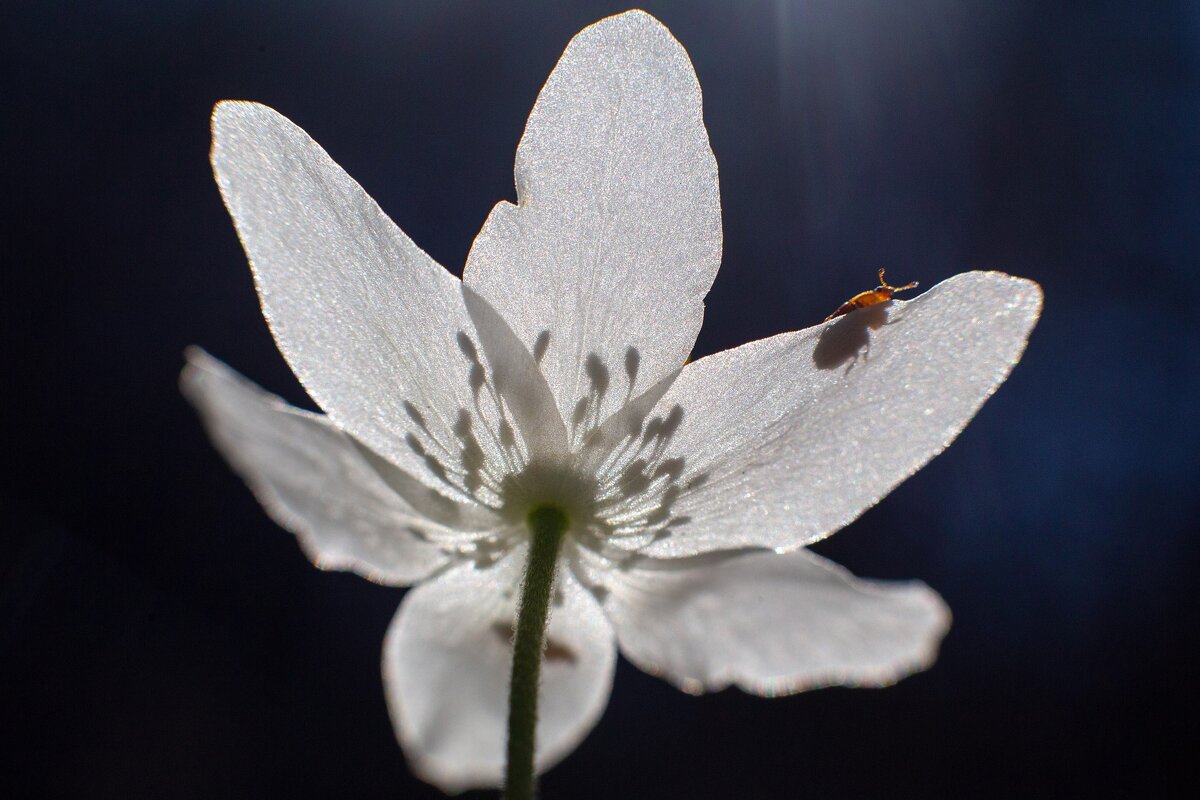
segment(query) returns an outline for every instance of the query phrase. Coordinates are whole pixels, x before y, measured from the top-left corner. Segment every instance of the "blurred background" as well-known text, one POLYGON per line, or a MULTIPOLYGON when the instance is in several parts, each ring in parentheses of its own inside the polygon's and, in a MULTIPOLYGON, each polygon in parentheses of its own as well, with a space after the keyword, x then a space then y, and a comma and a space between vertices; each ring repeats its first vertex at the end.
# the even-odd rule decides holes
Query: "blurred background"
MULTIPOLYGON (((1047 303, 1024 360, 953 447, 848 528, 815 548, 865 577, 921 578, 944 594, 956 617, 936 667, 883 691, 830 689, 769 701, 735 691, 691 698, 621 662, 606 716, 575 753, 543 779, 544 797, 1159 797, 1195 775, 1200 553, 1197 282, 1200 227, 1200 6, 1192 4, 794 0, 646 3, 689 50, 704 89, 706 119, 721 171, 726 250, 696 355, 817 322, 850 295, 874 285, 875 269, 928 286, 967 268, 996 268, 1040 281, 1047 303)), ((215 100, 246 97, 270 104, 307 129, 423 248, 456 273, 492 203, 512 196, 512 154, 539 88, 573 33, 626 5, 604 2, 63 2, 9 5, 0 23, 2 171, 3 478, 0 484, 0 725, 10 733, 0 761, 0 784, 14 796, 163 797, 439 797, 408 774, 384 707, 378 665, 383 634, 403 592, 312 567, 213 451, 175 385, 185 345, 198 343, 272 390, 312 407, 270 340, 235 233, 210 176, 208 116, 215 100)))

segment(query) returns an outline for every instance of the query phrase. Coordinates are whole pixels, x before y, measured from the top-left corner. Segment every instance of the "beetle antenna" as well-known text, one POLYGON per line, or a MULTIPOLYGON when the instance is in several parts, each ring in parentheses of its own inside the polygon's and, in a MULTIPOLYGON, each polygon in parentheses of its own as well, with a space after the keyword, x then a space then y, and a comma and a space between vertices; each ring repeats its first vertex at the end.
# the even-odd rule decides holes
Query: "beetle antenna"
POLYGON ((889 285, 884 279, 885 269, 880 267, 878 274, 881 289, 890 289, 893 293, 910 289, 917 288, 918 282, 914 281, 899 287, 889 285))

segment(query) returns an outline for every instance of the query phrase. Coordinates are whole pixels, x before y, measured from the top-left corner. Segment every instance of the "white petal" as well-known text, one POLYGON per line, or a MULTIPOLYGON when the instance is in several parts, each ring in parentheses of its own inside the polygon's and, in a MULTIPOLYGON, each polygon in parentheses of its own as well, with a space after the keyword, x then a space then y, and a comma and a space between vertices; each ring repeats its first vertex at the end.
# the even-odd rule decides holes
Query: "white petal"
POLYGON ((495 207, 472 247, 463 280, 495 306, 526 345, 537 351, 564 418, 570 422, 579 402, 595 406, 579 413, 587 428, 684 364, 703 320, 703 301, 719 266, 722 245, 717 166, 703 125, 700 88, 687 53, 664 26, 645 12, 634 11, 605 19, 583 30, 572 40, 539 96, 518 148, 515 169, 518 205, 502 202, 495 207))
POLYGON ((586 556, 588 583, 602 589, 603 607, 615 629, 622 653, 642 669, 664 677, 687 692, 716 691, 731 684, 756 694, 772 696, 832 685, 883 686, 933 663, 939 643, 949 627, 950 614, 940 597, 921 582, 860 581, 843 569, 804 550, 784 554, 755 550, 709 554, 687 559, 662 561, 638 557, 618 569, 604 568, 595 556, 586 556))
MULTIPOLYGON (((247 102, 221 102, 214 111, 212 162, 220 188, 251 262, 263 309, 282 353, 309 393, 341 428, 411 475, 454 494, 463 482, 453 477, 461 443, 454 433, 459 414, 465 411, 490 428, 497 426, 496 405, 481 389, 483 377, 475 338, 496 332, 477 329, 464 303, 461 283, 417 247, 328 155, 297 126, 267 107, 247 102)), ((521 351, 527 367, 504 366, 507 371, 540 377, 527 351, 521 351)), ((478 442, 494 461, 501 458, 492 440, 480 434, 478 442)), ((554 425, 539 427, 539 442, 554 435, 554 425)))
POLYGON ((529 351, 494 307, 470 288, 463 285, 462 290, 468 313, 476 330, 485 359, 491 367, 491 383, 502 398, 529 451, 529 458, 554 457, 564 453, 566 448, 566 431, 562 418, 555 407, 555 398, 543 373, 529 351))
POLYGON ((659 432, 664 459, 681 459, 682 469, 667 525, 642 552, 653 557, 682 557, 709 551, 750 546, 791 549, 816 541, 848 524, 941 451, 955 438, 1016 364, 1040 312, 1042 295, 1036 283, 998 273, 968 272, 946 280, 914 300, 865 309, 815 327, 755 342, 690 363, 659 403, 652 420, 670 420, 659 432))
MULTIPOLYGON (((511 639, 518 589, 526 551, 523 546, 489 567, 466 563, 408 592, 388 632, 384 646, 383 667, 388 703, 399 739, 415 773, 448 792, 501 785, 505 759, 508 687, 511 665, 511 639)), ((560 570, 548 630, 548 647, 541 674, 536 765, 543 772, 569 753, 598 721, 610 694, 616 649, 612 631, 593 597, 580 587, 568 570, 560 570)))
POLYGON ((360 447, 325 418, 293 407, 261 389, 203 351, 192 349, 181 379, 182 390, 200 412, 214 444, 250 486, 275 521, 295 533, 308 556, 321 568, 352 570, 379 582, 404 585, 424 578, 447 562, 449 557, 431 541, 457 536, 447 525, 465 529, 495 527, 496 519, 483 511, 455 504, 423 487, 411 486, 407 501, 391 489, 365 459, 360 447))

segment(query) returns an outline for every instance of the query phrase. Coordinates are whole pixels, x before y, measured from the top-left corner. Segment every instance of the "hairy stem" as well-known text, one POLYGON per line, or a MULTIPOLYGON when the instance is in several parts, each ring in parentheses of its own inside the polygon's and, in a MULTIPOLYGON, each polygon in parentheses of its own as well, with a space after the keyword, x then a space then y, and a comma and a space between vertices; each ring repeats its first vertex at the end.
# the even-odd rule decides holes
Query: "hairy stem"
POLYGON ((534 761, 539 676, 544 648, 550 600, 560 545, 568 525, 568 517, 559 507, 547 505, 535 507, 528 516, 531 538, 520 598, 513 651, 509 701, 507 759, 504 798, 508 800, 531 800, 535 797, 536 783, 534 761))

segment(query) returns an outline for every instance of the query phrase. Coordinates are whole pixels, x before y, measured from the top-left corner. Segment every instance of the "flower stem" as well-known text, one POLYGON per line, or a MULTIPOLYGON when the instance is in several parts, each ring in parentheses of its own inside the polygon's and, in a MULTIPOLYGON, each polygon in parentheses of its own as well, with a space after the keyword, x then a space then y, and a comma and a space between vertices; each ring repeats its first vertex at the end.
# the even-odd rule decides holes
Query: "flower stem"
POLYGON ((539 675, 544 647, 550 599, 561 541, 568 526, 568 516, 557 506, 545 505, 534 508, 528 515, 531 538, 520 600, 513 651, 509 701, 507 759, 504 800, 533 800, 536 787, 534 759, 539 675))

